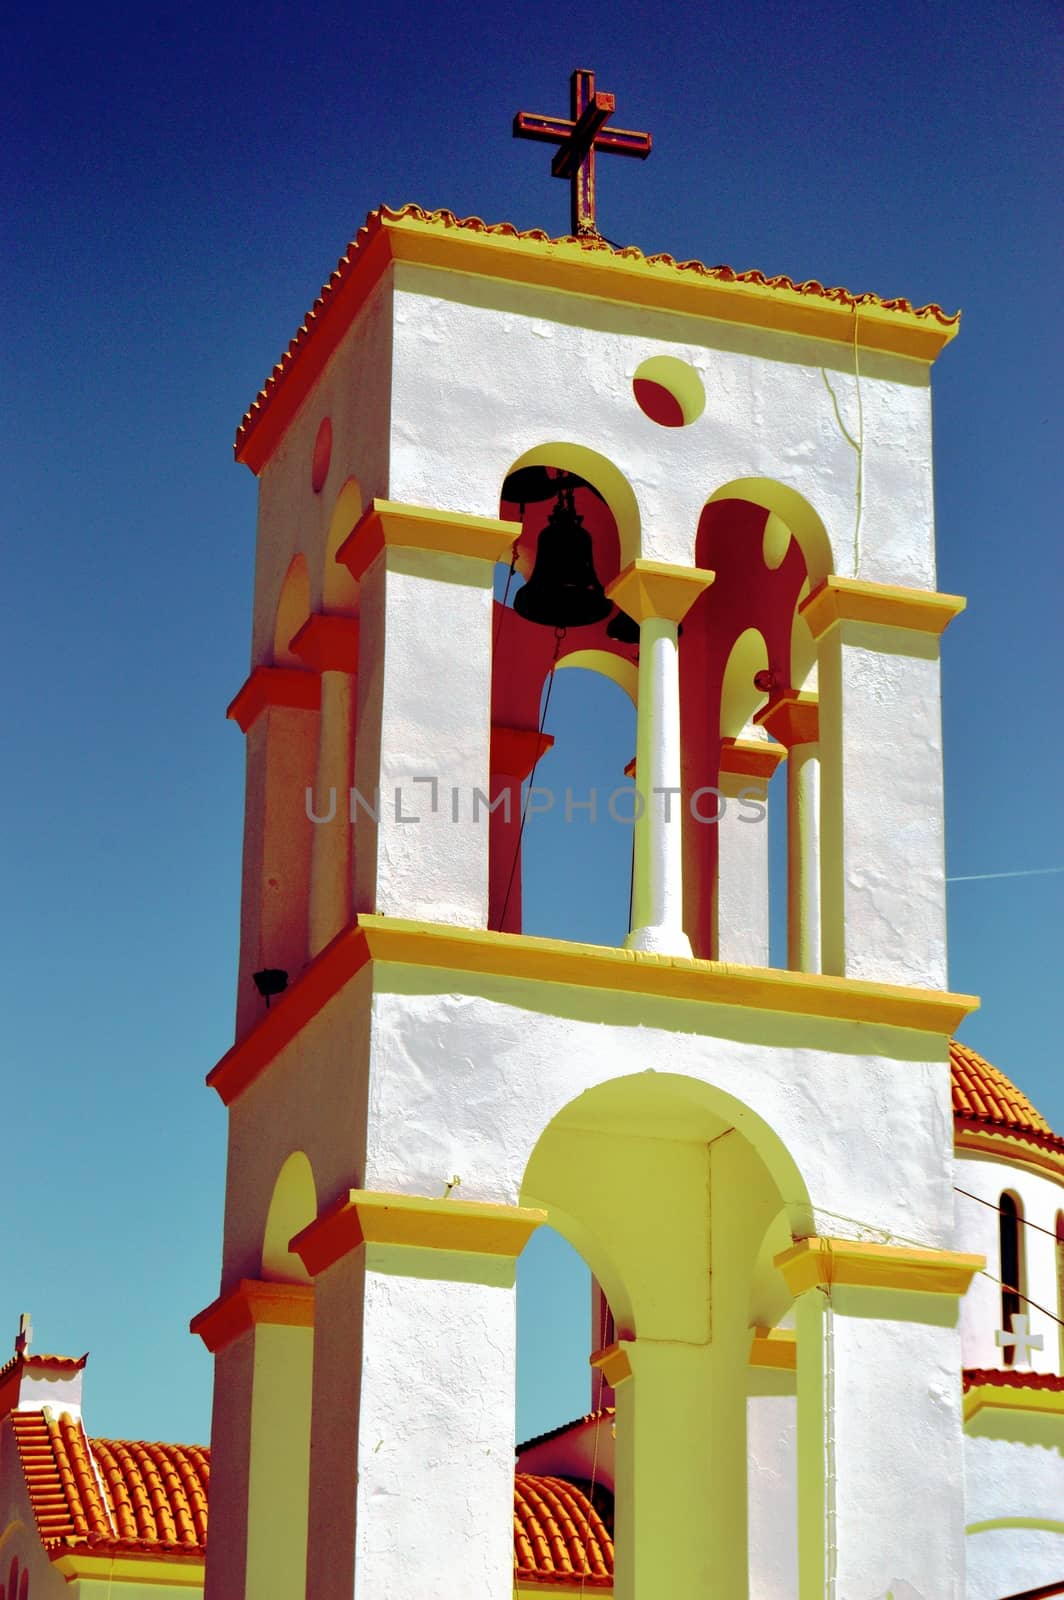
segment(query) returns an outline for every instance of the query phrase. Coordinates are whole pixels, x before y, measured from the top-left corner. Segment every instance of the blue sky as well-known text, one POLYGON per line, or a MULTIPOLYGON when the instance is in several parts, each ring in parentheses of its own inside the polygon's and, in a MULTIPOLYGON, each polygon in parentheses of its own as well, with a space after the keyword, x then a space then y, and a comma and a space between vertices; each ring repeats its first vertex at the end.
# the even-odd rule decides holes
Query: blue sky
MULTIPOLYGON (((202 1077, 231 1041, 243 779, 242 739, 223 711, 247 671, 256 483, 231 457, 233 429, 368 208, 405 201, 565 232, 568 190, 549 176, 549 151, 509 138, 516 109, 565 112, 569 69, 587 64, 618 99, 618 123, 654 131, 650 161, 600 163, 600 225, 617 242, 964 308, 963 332, 934 369, 940 588, 970 597, 944 644, 948 867, 956 878, 1064 867, 1060 830, 1059 276, 1060 13, 1049 1, 948 7, 904 1, 870 14, 839 5, 651 8, 630 3, 390 7, 203 6, 21 10, 5 34, 4 496, 7 527, 5 753, 4 1143, 0 1347, 30 1308, 41 1348, 91 1353, 87 1397, 94 1432, 205 1441, 211 1364, 185 1327, 218 1288, 225 1113, 202 1077)), ((1057 995, 1064 874, 954 882, 950 892, 952 985, 985 997, 962 1036, 1013 1075, 1064 1131, 1057 995)), ((582 1269, 548 1241, 531 1247, 522 1282, 522 1434, 552 1425, 587 1403, 582 1269)), ((589 874, 572 935, 618 941, 626 907, 623 840, 589 832, 537 837, 541 891, 530 906, 531 925, 562 933, 557 898, 578 867, 589 874)), ((574 673, 553 707, 559 737, 588 725, 553 781, 601 782, 633 754, 632 730, 615 692, 574 673)))

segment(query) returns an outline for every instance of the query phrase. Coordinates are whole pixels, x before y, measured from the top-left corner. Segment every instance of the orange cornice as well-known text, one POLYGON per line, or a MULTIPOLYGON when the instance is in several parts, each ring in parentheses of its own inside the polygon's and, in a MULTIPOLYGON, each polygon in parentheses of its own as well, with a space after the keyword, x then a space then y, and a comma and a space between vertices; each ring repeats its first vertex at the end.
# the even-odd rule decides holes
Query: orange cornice
POLYGON ((206 1079, 229 1105, 352 976, 372 960, 506 978, 519 982, 551 983, 713 1005, 763 1009, 778 1013, 867 1022, 947 1035, 980 1003, 972 996, 778 969, 759 968, 608 947, 364 914, 341 933, 315 958, 248 1034, 225 1054, 206 1079))
POLYGON ((641 624, 653 618, 665 619, 679 624, 695 602, 715 580, 715 572, 675 564, 646 560, 639 558, 628 564, 606 587, 606 595, 624 612, 641 624))
POLYGON ((523 779, 529 775, 536 764, 555 744, 554 737, 540 732, 536 729, 516 728, 494 723, 491 730, 491 746, 490 763, 492 773, 510 777, 523 779))
POLYGON ((800 744, 818 742, 819 735, 818 696, 814 694, 789 692, 771 701, 756 714, 753 720, 789 749, 800 744))
POLYGON ((357 619, 339 615, 316 613, 310 616, 290 642, 290 648, 313 672, 336 671, 357 675, 358 667, 359 624, 357 619))
POLYGON ((728 738, 722 741, 719 764, 721 773, 752 777, 767 780, 771 778, 780 763, 786 758, 787 750, 783 745, 760 741, 728 738))
POLYGON ((1032 1130, 1009 1128, 994 1129, 977 1119, 968 1119, 955 1116, 955 1148, 1022 1165, 1035 1167, 1051 1173, 1059 1179, 1064 1177, 1064 1146, 1056 1135, 1042 1135, 1032 1130))
POLYGON ((628 1350, 629 1341, 616 1341, 591 1353, 589 1360, 591 1367, 599 1372, 606 1383, 614 1389, 632 1376, 632 1368, 628 1350))
POLYGON ((289 1248, 300 1255, 309 1272, 316 1275, 362 1244, 391 1245, 517 1258, 533 1232, 548 1219, 546 1211, 515 1206, 351 1189, 327 1207, 320 1217, 292 1239, 289 1248))
POLYGON ((888 626, 939 635, 966 606, 965 597, 905 587, 874 583, 831 575, 798 606, 814 638, 819 639, 839 622, 853 622, 888 626))
POLYGON ((227 1345, 236 1337, 259 1323, 281 1326, 312 1327, 314 1322, 314 1285, 242 1279, 234 1288, 214 1301, 190 1321, 190 1332, 202 1339, 208 1350, 213 1353, 227 1345))
POLYGON ((948 315, 934 303, 916 309, 904 298, 888 299, 762 273, 675 259, 666 253, 647 257, 634 245, 618 249, 599 239, 552 238, 541 230, 520 231, 510 223, 493 224, 409 205, 396 210, 383 206, 369 214, 242 421, 235 442, 235 457, 259 474, 353 320, 393 261, 564 291, 623 305, 654 308, 896 353, 931 363, 958 331, 960 313, 948 315))
POLYGON ((296 668, 269 666, 257 666, 227 708, 226 716, 237 723, 245 734, 264 710, 274 707, 315 710, 320 708, 320 677, 315 673, 296 668))

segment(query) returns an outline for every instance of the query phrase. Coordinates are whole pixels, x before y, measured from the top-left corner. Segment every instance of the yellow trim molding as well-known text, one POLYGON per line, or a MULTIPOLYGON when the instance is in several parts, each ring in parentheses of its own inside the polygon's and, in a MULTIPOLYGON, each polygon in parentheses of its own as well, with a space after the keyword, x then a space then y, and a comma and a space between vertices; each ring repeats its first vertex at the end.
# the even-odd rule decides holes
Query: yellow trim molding
POLYGON ((787 748, 781 743, 772 743, 765 741, 725 738, 721 745, 719 769, 721 773, 767 780, 771 778, 779 765, 787 757, 787 748))
POLYGON ((539 1209, 351 1189, 331 1204, 316 1220, 292 1239, 289 1248, 300 1255, 309 1273, 316 1275, 364 1242, 517 1258, 533 1232, 547 1220, 547 1213, 539 1209))
POLYGON ((662 618, 678 624, 698 598, 714 581, 716 573, 682 565, 638 559, 628 564, 606 587, 606 594, 619 608, 641 624, 649 618, 662 618))
POLYGON ((797 1369, 797 1347, 795 1330, 759 1327, 753 1328, 748 1362, 752 1366, 792 1371, 797 1369))
POLYGON ((354 578, 359 580, 376 557, 385 547, 402 547, 480 558, 494 563, 510 556, 512 546, 523 530, 520 523, 392 502, 375 498, 351 533, 338 550, 336 559, 346 565, 354 578))
POLYGON ((842 620, 882 625, 940 635, 957 614, 965 609, 967 601, 964 597, 834 576, 830 576, 798 606, 816 640, 842 620))
POLYGON ((963 1420, 966 1425, 981 1409, 1004 1410, 1029 1414, 1045 1414, 1064 1417, 1064 1390, 1035 1387, 1012 1382, 1008 1384, 979 1384, 968 1388, 963 1394, 963 1420))
POLYGON ((190 1332, 200 1337, 212 1353, 224 1347, 240 1334, 261 1323, 277 1326, 313 1327, 314 1321, 314 1285, 243 1279, 233 1289, 221 1296, 194 1317, 190 1323, 190 1332))
POLYGON ((815 743, 819 741, 819 698, 817 694, 805 692, 789 692, 771 701, 754 716, 755 724, 762 726, 776 739, 789 749, 798 744, 815 743))
POLYGON ((1037 1142, 1037 1134, 1026 1140, 1019 1130, 1014 1135, 1005 1129, 997 1130, 967 1126, 955 1119, 954 1130, 954 1148, 1018 1164, 1039 1168, 1059 1176, 1064 1175, 1064 1149, 1053 1148, 1048 1141, 1044 1144, 1037 1142))
POLYGON ((244 1038, 227 1051, 205 1080, 229 1105, 352 976, 374 961, 663 998, 832 1019, 866 1022, 949 1036, 980 1002, 975 996, 778 969, 750 967, 705 960, 362 914, 321 952, 244 1038))
POLYGON ((589 1356, 589 1364, 600 1373, 607 1384, 613 1389, 632 1376, 632 1369, 625 1342, 614 1342, 594 1352, 589 1356))
POLYGON ((81 1579, 118 1584, 130 1583, 202 1592, 205 1570, 204 1557, 200 1554, 190 1556, 170 1546, 165 1557, 152 1554, 66 1553, 60 1550, 52 1558, 52 1564, 64 1577, 68 1583, 81 1579))
POLYGON ((863 1241, 817 1236, 800 1240, 773 1259, 794 1296, 816 1287, 852 1286, 959 1295, 965 1294, 974 1275, 986 1268, 985 1256, 916 1247, 886 1245, 863 1241))

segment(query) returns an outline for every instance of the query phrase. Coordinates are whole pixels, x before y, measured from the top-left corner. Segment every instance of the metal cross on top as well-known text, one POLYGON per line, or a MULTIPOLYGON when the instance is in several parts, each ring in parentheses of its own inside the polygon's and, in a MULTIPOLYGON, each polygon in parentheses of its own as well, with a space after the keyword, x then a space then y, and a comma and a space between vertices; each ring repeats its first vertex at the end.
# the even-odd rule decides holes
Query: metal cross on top
POLYGON ((577 69, 570 76, 570 119, 518 111, 513 124, 513 137, 531 139, 559 145, 551 167, 553 176, 569 180, 571 185, 571 232, 577 236, 599 237, 595 214, 595 155, 597 151, 644 159, 651 153, 652 139, 649 133, 605 127, 615 108, 615 96, 595 91, 595 74, 587 69, 577 69))

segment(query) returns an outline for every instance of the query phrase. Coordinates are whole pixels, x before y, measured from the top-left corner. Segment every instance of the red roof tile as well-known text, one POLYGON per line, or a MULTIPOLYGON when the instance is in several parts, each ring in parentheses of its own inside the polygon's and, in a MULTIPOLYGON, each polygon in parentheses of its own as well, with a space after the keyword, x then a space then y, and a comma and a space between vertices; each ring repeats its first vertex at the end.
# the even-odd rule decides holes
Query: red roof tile
POLYGON ((1011 1368, 1003 1369, 963 1369, 963 1388, 965 1392, 974 1387, 988 1386, 1055 1392, 1064 1392, 1064 1375, 1049 1373, 1039 1373, 1011 1368))
POLYGON ((516 1451, 518 1455, 570 1432, 579 1431, 604 1419, 612 1419, 615 1415, 615 1407, 609 1406, 585 1415, 580 1418, 567 1422, 518 1444, 516 1451))
POLYGON ((613 1582, 614 1552, 612 1534, 582 1488, 561 1478, 518 1473, 515 1478, 514 1509, 514 1577, 523 1582, 579 1581, 583 1588, 610 1588, 613 1582))

